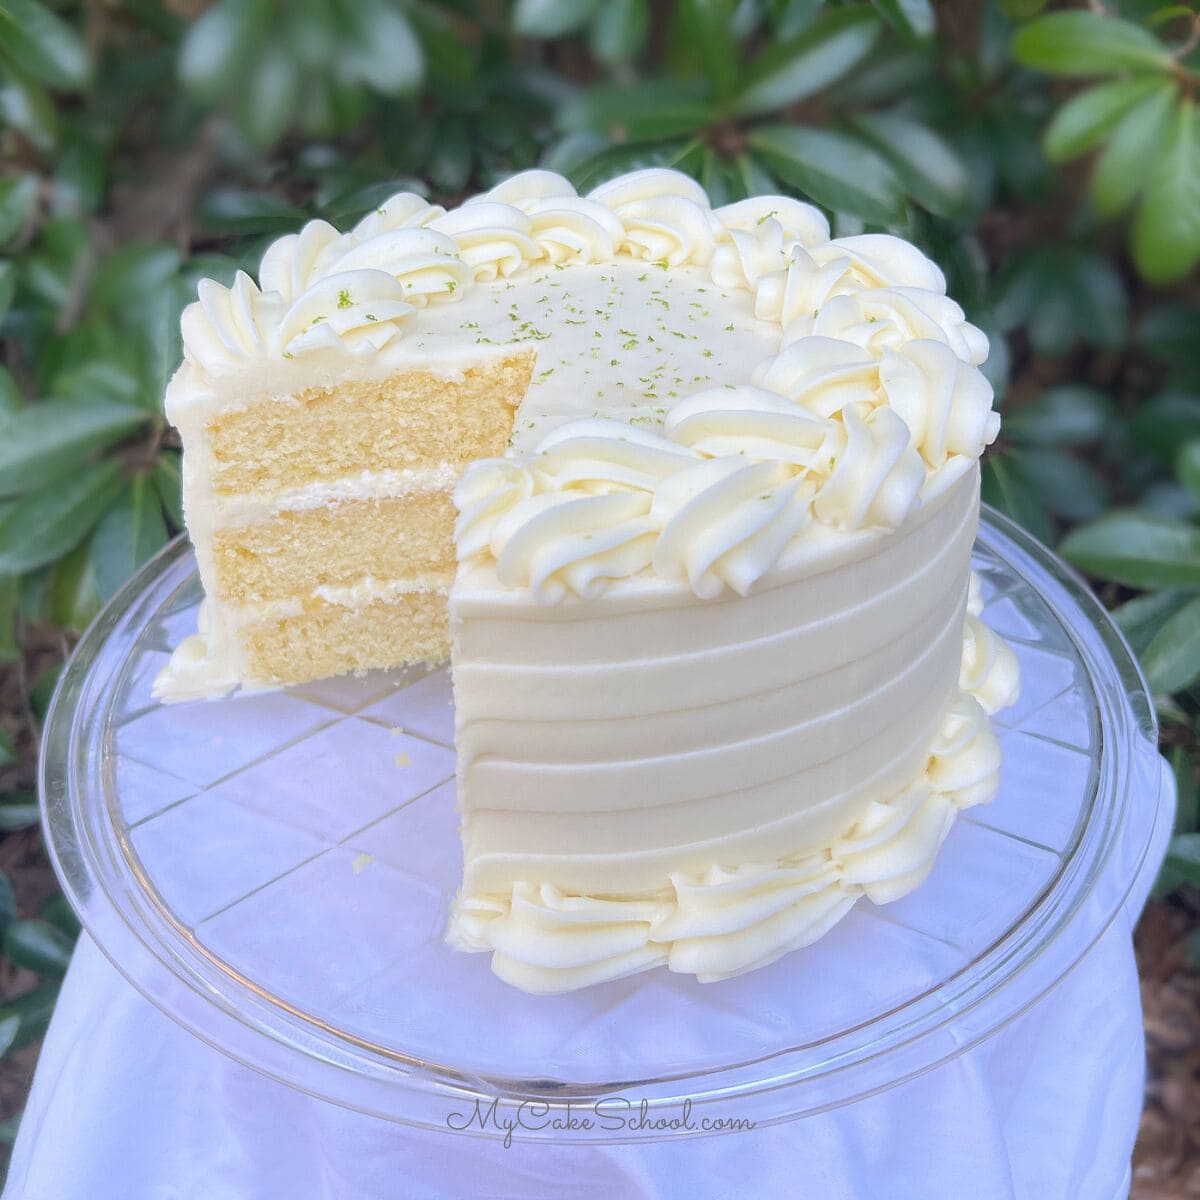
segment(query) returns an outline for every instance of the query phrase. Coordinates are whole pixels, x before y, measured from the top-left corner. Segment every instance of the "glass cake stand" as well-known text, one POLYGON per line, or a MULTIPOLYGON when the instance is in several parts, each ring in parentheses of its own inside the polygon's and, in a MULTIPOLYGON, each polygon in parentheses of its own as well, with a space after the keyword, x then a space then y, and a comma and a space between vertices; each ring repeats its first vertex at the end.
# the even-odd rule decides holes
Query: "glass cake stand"
MULTIPOLYGON (((160 707, 149 690, 170 649, 194 629, 200 589, 187 543, 171 544, 121 592, 84 637, 64 675, 45 728, 42 791, 49 845, 65 890, 97 944, 134 986, 179 1024, 233 1058, 306 1093, 376 1116, 446 1133, 446 1114, 473 1104, 543 1102, 554 1112, 633 1092, 654 1111, 677 1113, 684 1098, 698 1116, 781 1122, 847 1104, 930 1070, 978 1044, 1034 1004, 1083 957, 1119 911, 1146 853, 1153 821, 1138 806, 1159 803, 1160 772, 1153 713, 1137 667, 1108 617, 1074 574, 1005 519, 987 513, 975 552, 991 625, 1014 644, 1022 669, 1021 701, 997 719, 1005 758, 1000 796, 958 820, 927 883, 906 899, 878 909, 863 901, 819 943, 752 974, 709 986, 660 970, 563 996, 527 997, 492 977, 487 956, 455 953, 442 944, 443 923, 461 871, 454 805, 453 710, 446 671, 406 670, 209 702, 160 707)), ((577 1133, 613 1141, 671 1138, 644 1122, 636 1131, 577 1133)), ((555 1137, 549 1126, 515 1133, 530 1141, 555 1137)))

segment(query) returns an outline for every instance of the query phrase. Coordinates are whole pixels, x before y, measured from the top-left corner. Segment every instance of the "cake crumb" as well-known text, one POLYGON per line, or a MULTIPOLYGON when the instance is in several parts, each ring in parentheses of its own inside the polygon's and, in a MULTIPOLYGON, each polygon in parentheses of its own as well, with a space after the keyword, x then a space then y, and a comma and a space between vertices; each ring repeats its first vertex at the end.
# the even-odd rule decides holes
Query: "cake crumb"
POLYGON ((357 855, 352 861, 351 865, 353 873, 357 875, 374 862, 374 856, 365 852, 357 855))
POLYGON ((398 767, 406 767, 411 765, 411 755, 407 752, 400 752, 395 757, 395 765, 398 767))
POLYGON ((394 736, 401 736, 405 731, 403 727, 399 725, 389 727, 389 732, 394 736))

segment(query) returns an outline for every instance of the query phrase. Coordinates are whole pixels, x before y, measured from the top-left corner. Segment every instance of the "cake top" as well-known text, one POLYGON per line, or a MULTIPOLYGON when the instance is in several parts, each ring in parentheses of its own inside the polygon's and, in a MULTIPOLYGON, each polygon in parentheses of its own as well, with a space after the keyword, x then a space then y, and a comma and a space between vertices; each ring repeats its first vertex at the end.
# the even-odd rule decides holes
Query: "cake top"
POLYGON ((227 385, 248 373, 386 369, 426 359, 452 368, 459 357, 514 343, 533 342, 539 359, 507 456, 471 465, 457 490, 459 560, 492 570, 501 586, 530 590, 542 602, 599 595, 616 580, 650 574, 683 582, 700 597, 747 591, 800 542, 831 532, 897 528, 926 498, 967 473, 999 430, 990 386, 979 370, 988 342, 947 295, 939 268, 904 239, 876 234, 834 239, 820 210, 787 197, 757 197, 714 209, 699 184, 674 170, 644 170, 617 178, 581 198, 563 177, 541 170, 522 173, 450 211, 403 192, 344 234, 319 220, 274 243, 263 257, 258 284, 240 272, 231 290, 206 280, 182 319, 186 361, 168 397, 168 410, 231 395, 227 385))

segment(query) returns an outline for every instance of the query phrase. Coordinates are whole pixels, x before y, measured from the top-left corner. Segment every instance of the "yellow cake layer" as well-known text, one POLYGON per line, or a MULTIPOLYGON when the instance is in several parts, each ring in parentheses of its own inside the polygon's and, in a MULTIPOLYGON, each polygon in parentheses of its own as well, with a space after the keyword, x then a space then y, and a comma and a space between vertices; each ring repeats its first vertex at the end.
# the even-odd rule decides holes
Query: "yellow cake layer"
POLYGON ((273 618, 241 627, 236 634, 250 675, 257 683, 292 684, 340 674, 394 666, 401 663, 440 662, 448 658, 450 641, 446 589, 404 592, 357 607, 345 607, 316 600, 309 602, 301 613, 273 618))
POLYGON ((523 346, 508 357, 466 369, 458 381, 446 381, 427 371, 409 370, 381 380, 341 382, 336 388, 314 388, 285 399, 273 399, 212 416, 205 425, 212 457, 212 486, 217 494, 267 493, 360 472, 367 463, 376 471, 465 462, 499 453, 510 435, 516 409, 528 388, 535 359, 535 351, 523 346))
POLYGON ((434 573, 453 574, 455 559, 453 535, 456 512, 448 489, 414 489, 401 496, 342 499, 322 507, 279 512, 253 525, 218 529, 212 537, 217 596, 221 601, 239 605, 310 595, 319 586, 350 586, 366 574, 378 579, 402 579, 434 573))

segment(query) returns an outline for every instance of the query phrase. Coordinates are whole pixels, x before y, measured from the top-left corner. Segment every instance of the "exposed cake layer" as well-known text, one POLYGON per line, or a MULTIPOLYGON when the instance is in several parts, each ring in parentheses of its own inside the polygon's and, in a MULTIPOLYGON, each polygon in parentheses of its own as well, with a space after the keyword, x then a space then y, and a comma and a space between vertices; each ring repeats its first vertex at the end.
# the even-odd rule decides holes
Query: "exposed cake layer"
POLYGON ((395 494, 355 498, 332 495, 326 503, 299 508, 281 508, 252 523, 220 526, 213 531, 215 594, 222 602, 239 605, 310 595, 318 587, 347 587, 360 581, 366 573, 378 578, 399 580, 436 573, 450 576, 454 570, 453 535, 455 511, 448 487, 407 486, 395 494))
POLYGON ((335 480, 360 472, 367 463, 374 470, 393 470, 446 462, 463 463, 494 453, 508 442, 517 401, 524 395, 533 369, 534 353, 523 346, 499 363, 466 369, 452 382, 427 371, 410 370, 379 380, 347 380, 331 388, 316 388, 210 416, 204 425, 211 456, 211 488, 220 495, 271 491, 319 480, 335 480))
POLYGON ((481 631, 489 605, 484 588, 466 584, 453 598, 460 808, 464 817, 466 897, 503 895, 524 880, 605 895, 649 894, 667 885, 672 873, 804 852, 849 824, 870 800, 899 789, 917 771, 958 684, 970 552, 977 515, 978 473, 973 470, 923 509, 898 536, 861 539, 848 559, 844 547, 828 561, 781 568, 770 586, 736 602, 705 604, 683 589, 661 590, 658 602, 609 615, 607 598, 512 613, 506 589, 495 588, 490 618, 501 623, 481 631), (665 619, 673 624, 675 652, 643 657, 665 619), (494 646, 503 661, 488 662, 480 646, 494 646))

